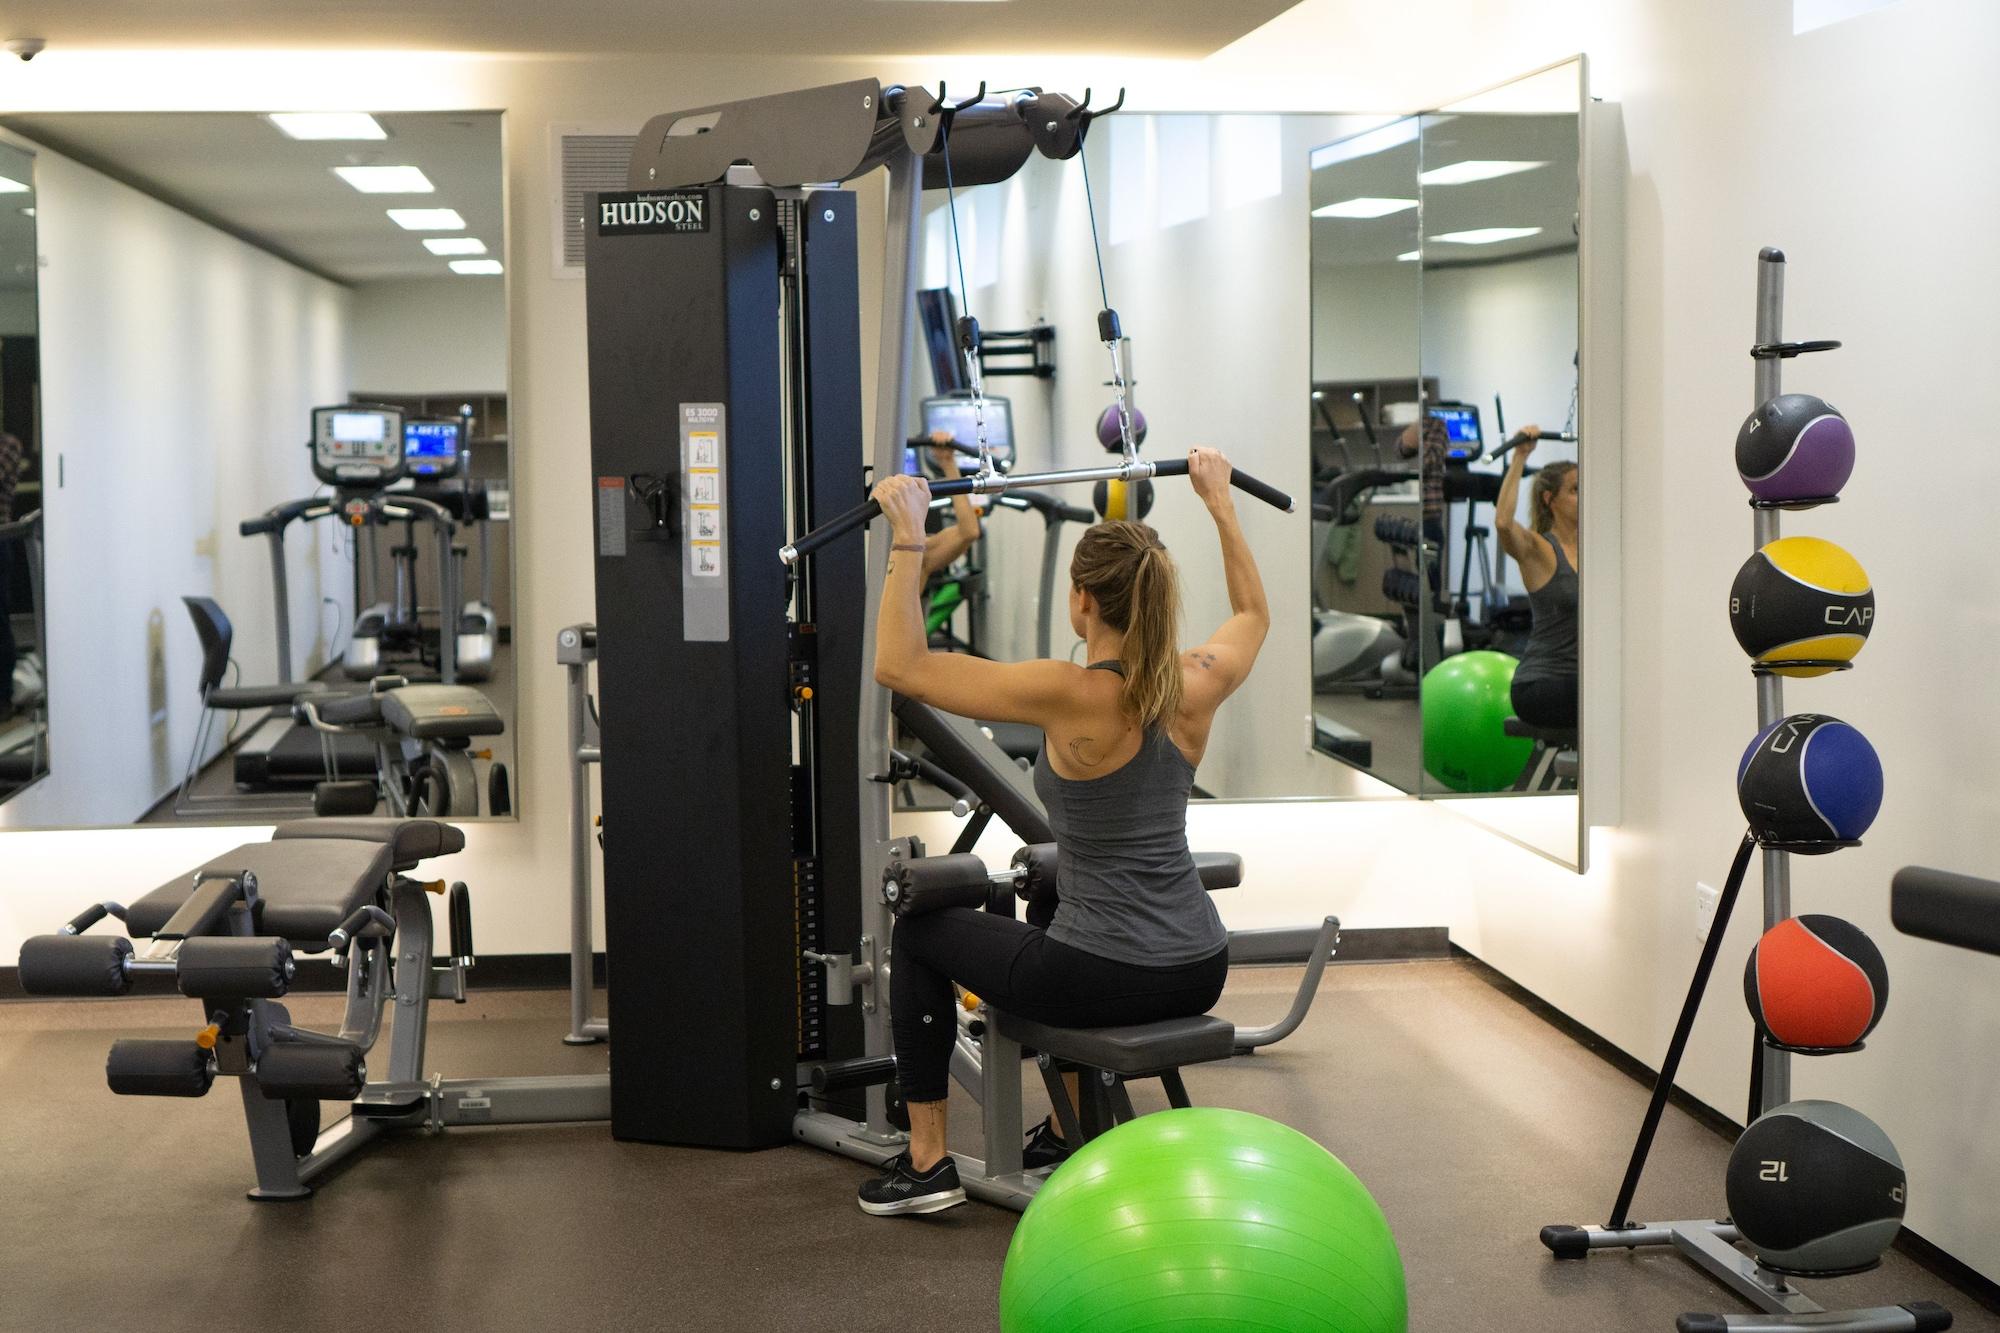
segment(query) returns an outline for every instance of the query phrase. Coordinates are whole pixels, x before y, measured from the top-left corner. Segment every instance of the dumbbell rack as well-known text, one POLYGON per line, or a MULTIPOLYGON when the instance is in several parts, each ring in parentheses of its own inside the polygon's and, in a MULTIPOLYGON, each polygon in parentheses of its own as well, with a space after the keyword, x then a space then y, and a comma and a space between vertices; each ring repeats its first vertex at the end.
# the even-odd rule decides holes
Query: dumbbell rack
MULTIPOLYGON (((1741 1233, 1728 1219, 1697 1219, 1651 1223, 1630 1222, 1630 1208, 1753 851, 1761 855, 1766 930, 1791 916, 1789 851, 1784 844, 1760 844, 1747 832, 1737 851, 1609 1221, 1602 1227, 1544 1226, 1540 1238, 1557 1259, 1584 1259, 1594 1250, 1671 1245, 1763 1315, 1682 1314, 1677 1321, 1677 1333, 1774 1333, 1796 1329, 1839 1330, 1843 1333, 1931 1333, 1951 1327, 1950 1312, 1928 1302, 1829 1313, 1782 1274, 1768 1268, 1737 1246, 1741 1233)), ((1782 342, 1785 258, 1779 249, 1766 247, 1758 256, 1753 410, 1781 394, 1782 361, 1839 347, 1834 341, 1782 342)), ((1791 1057, 1793 1053, 1829 1054, 1833 1051, 1798 1052, 1768 1041, 1760 1031, 1746 1123, 1791 1099, 1791 1057)), ((1830 496, 1786 502, 1753 501, 1753 553, 1780 539, 1780 510, 1813 508, 1836 500, 1830 496)), ((1781 678, 1760 665, 1754 667, 1759 733, 1786 716, 1781 678)), ((1846 669, 1847 663, 1815 661, 1787 664, 1846 669)))

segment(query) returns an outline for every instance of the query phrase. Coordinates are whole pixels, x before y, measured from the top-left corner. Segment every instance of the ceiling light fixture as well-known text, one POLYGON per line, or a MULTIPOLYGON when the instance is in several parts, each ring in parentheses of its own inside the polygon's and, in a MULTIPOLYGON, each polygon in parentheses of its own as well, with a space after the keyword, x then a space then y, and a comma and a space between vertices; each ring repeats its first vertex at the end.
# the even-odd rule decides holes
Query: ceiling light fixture
POLYGON ((1312 217, 1331 217, 1353 219, 1365 219, 1376 218, 1416 208, 1419 201, 1412 199, 1373 197, 1364 196, 1318 207, 1312 210, 1312 217))
POLYGON ((1433 235, 1427 239, 1436 242, 1470 245, 1486 245, 1533 236, 1542 232, 1542 227, 1490 227, 1433 235))
POLYGON ((319 141, 382 140, 388 137, 386 130, 370 114, 350 112, 328 113, 272 113, 266 118, 279 130, 294 140, 319 141))
POLYGON ((1466 160, 1422 172, 1419 176, 1419 184, 1430 186, 1461 184, 1498 178, 1531 170, 1547 165, 1545 161, 1487 160, 1466 160))
POLYGON ((414 166, 401 165, 397 166, 351 166, 337 167, 330 169, 355 189, 364 193, 393 194, 414 194, 435 192, 435 187, 420 169, 414 166))
POLYGON ((492 259, 465 259, 451 261, 449 267, 455 273, 462 275, 500 275, 504 270, 500 261, 492 259))
POLYGON ((1399 254, 1396 258, 1398 262, 1409 262, 1421 260, 1421 250, 1411 250, 1399 254))
POLYGON ((0 193, 18 193, 31 192, 31 186, 7 177, 0 177, 0 193))
POLYGON ((450 231, 463 230, 466 224, 461 216, 454 210, 447 208, 429 209, 388 209, 386 214, 399 226, 407 230, 418 231, 450 231))
POLYGON ((472 237, 460 238, 433 238, 424 240, 423 244, 433 255, 483 255, 487 253, 487 247, 483 241, 472 237))

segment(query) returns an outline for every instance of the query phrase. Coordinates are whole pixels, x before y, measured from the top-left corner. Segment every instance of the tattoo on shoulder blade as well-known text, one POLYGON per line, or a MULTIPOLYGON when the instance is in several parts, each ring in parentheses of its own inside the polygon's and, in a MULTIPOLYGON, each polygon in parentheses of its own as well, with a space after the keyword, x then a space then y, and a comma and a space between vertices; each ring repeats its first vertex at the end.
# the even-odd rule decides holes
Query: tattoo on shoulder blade
POLYGON ((1073 761, 1084 767, 1094 767, 1099 761, 1090 757, 1085 748, 1094 744, 1094 737, 1076 737, 1067 742, 1067 748, 1073 761))

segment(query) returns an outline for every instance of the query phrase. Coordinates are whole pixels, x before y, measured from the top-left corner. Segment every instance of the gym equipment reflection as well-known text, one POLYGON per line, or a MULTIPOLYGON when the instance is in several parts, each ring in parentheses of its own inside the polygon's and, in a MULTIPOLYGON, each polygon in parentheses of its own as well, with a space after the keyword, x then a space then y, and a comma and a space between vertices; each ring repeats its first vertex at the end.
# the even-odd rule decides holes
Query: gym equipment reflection
POLYGON ((6 207, 0 210, 0 802, 47 775, 49 764, 47 665, 48 645, 43 558, 43 472, 40 446, 35 166, 33 156, 11 145, 0 143, 0 176, 7 184, 6 207))

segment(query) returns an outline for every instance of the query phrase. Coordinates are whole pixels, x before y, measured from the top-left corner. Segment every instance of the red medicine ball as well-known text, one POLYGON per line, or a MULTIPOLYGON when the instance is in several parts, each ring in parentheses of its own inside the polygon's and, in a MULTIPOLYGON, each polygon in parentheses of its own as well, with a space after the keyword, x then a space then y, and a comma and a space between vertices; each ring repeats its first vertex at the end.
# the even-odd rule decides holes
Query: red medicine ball
POLYGON ((1878 1022, 1888 999, 1888 977, 1880 951, 1858 927, 1832 915, 1809 914, 1783 920, 1764 934, 1750 956, 1745 973, 1745 999, 1761 1033, 1781 1045, 1803 1048, 1842 1048, 1859 1044, 1878 1022))

